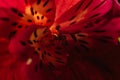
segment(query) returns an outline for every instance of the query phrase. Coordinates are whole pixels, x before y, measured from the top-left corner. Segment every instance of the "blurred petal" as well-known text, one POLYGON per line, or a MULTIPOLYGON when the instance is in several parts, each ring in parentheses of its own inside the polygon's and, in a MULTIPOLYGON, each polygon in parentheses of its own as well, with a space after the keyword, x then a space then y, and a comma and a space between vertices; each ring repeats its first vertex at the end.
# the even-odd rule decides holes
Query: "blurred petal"
POLYGON ((28 79, 25 73, 25 65, 18 62, 16 63, 14 63, 5 67, 1 67, 0 70, 0 79, 3 80, 28 80, 28 79))

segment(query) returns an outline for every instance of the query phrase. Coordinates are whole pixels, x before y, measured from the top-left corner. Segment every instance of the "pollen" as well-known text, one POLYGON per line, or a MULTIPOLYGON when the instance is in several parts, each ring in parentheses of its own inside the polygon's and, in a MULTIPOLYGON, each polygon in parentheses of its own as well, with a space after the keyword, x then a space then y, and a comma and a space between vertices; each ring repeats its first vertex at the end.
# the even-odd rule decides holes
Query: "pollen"
POLYGON ((118 37, 118 41, 120 44, 120 37, 118 37))
POLYGON ((28 65, 30 65, 32 62, 32 60, 33 59, 29 58, 26 63, 28 65))

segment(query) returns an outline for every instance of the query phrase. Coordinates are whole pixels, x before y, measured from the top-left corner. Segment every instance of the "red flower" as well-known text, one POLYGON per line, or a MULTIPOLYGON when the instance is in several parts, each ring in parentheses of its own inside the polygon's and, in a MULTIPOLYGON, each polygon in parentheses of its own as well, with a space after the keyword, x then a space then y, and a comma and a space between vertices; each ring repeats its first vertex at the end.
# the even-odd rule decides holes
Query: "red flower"
MULTIPOLYGON (((119 51, 118 42, 119 42, 120 22, 119 24, 120 18, 120 14, 117 12, 120 11, 120 6, 117 0, 0 0, 0 48, 1 46, 0 53, 0 80, 89 80, 87 79, 94 80, 119 80, 117 76, 118 72, 117 73, 118 67, 110 65, 114 63, 115 59, 111 57, 112 51, 116 50, 119 51), (109 55, 109 49, 111 49, 111 55, 109 55), (113 62, 108 60, 113 59, 113 62), (116 47, 114 50, 112 46, 116 47), (109 58, 105 59, 107 55, 109 58)), ((118 55, 117 52, 116 52, 115 56, 118 55)))

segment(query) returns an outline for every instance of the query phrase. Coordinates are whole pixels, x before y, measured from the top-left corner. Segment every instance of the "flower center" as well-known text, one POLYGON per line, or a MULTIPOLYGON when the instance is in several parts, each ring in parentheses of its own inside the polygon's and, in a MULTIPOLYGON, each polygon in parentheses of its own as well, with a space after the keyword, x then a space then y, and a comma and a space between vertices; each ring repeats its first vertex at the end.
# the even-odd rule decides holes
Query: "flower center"
POLYGON ((35 30, 31 36, 29 42, 31 46, 35 48, 35 52, 38 56, 39 54, 39 57, 41 64, 44 64, 48 66, 53 68, 54 65, 54 67, 58 66, 62 66, 66 64, 65 63, 67 62, 67 59, 68 55, 66 50, 64 49, 66 48, 63 48, 62 44, 65 40, 63 37, 59 38, 61 37, 57 37, 51 34, 51 30, 50 32, 49 28, 41 28, 36 30, 35 30))

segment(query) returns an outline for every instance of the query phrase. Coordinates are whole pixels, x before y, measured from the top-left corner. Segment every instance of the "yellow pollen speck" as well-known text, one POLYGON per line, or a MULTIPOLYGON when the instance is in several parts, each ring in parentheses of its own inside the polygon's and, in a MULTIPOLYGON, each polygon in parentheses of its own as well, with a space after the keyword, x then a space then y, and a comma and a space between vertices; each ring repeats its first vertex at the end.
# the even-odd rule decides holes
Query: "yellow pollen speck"
POLYGON ((120 37, 118 37, 118 42, 120 42, 120 37))
POLYGON ((28 65, 30 65, 32 61, 32 60, 33 59, 29 58, 26 63, 28 65))

